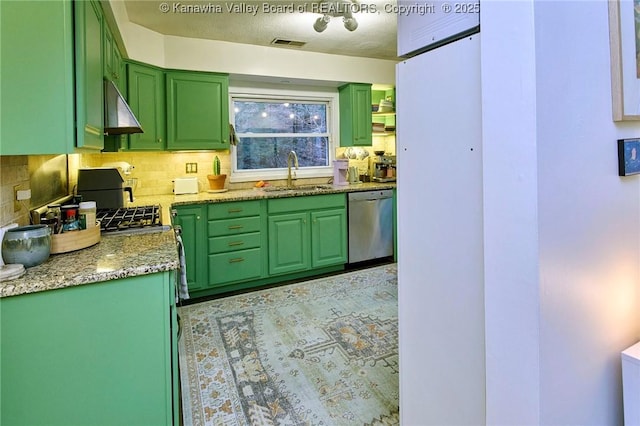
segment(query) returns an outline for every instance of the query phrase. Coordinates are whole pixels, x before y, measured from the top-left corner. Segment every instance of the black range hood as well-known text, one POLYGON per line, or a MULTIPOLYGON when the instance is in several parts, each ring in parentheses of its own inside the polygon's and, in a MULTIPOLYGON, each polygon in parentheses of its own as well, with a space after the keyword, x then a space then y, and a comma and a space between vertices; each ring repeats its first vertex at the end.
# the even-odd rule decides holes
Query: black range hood
POLYGON ((113 82, 109 80, 104 80, 105 118, 105 124, 104 129, 105 135, 119 135, 126 134, 143 133, 141 126, 131 110, 129 106, 113 82))

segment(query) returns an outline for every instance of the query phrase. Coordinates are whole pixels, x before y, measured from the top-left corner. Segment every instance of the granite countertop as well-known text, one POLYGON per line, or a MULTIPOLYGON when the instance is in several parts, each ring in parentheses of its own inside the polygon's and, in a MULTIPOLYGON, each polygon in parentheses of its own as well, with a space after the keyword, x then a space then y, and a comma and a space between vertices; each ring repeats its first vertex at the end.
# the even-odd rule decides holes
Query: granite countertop
POLYGON ((172 206, 195 204, 204 204, 220 202, 252 200, 255 199, 278 198, 315 195, 369 191, 373 190, 392 189, 396 188, 396 183, 381 183, 371 182, 367 183, 344 185, 343 186, 322 184, 312 185, 298 185, 302 187, 318 186, 323 188, 316 190, 293 190, 271 191, 260 188, 243 189, 231 190, 224 192, 211 193, 207 192, 201 192, 197 194, 183 194, 179 195, 167 194, 148 196, 137 196, 131 206, 160 205, 162 210, 162 224, 171 224, 170 210, 172 206))
MULTIPOLYGON (((103 234, 100 243, 88 248, 68 253, 53 255, 43 264, 27 269, 26 274, 20 278, 0 283, 0 298, 112 280, 165 271, 178 269, 179 264, 174 231, 169 231, 126 235, 113 235, 103 234)), ((138 196, 132 206, 160 205, 162 210, 162 224, 171 225, 171 208, 176 205, 199 204, 272 198, 278 198, 391 189, 396 187, 395 183, 376 183, 372 182, 346 186, 328 185, 315 185, 323 189, 270 191, 256 188, 235 190, 217 193, 202 192, 197 194, 138 196)), ((300 185, 307 188, 312 185, 300 185)))
POLYGON ((170 231, 131 235, 103 235, 99 243, 88 248, 68 253, 51 255, 47 261, 40 265, 27 269, 25 274, 20 278, 0 283, 0 297, 6 297, 118 279, 178 269, 179 263, 174 232, 170 231))

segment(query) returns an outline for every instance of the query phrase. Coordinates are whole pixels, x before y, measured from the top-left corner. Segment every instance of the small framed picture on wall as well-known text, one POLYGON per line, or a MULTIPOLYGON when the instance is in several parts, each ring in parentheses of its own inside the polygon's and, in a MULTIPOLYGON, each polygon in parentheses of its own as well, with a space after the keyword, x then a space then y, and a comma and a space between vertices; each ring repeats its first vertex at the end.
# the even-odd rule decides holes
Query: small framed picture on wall
POLYGON ((626 176, 636 174, 640 174, 640 139, 622 139, 618 141, 618 154, 619 176, 626 176))

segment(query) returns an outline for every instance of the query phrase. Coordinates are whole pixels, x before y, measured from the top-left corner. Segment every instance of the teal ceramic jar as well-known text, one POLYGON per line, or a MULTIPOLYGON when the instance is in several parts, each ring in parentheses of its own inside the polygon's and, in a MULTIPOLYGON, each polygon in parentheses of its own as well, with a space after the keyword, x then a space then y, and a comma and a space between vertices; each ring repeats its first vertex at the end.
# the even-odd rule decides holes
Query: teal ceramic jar
POLYGON ((50 255, 51 245, 51 241, 50 228, 46 225, 31 225, 10 229, 5 232, 2 243, 2 256, 5 264, 22 264, 26 268, 38 265, 46 261, 50 255))

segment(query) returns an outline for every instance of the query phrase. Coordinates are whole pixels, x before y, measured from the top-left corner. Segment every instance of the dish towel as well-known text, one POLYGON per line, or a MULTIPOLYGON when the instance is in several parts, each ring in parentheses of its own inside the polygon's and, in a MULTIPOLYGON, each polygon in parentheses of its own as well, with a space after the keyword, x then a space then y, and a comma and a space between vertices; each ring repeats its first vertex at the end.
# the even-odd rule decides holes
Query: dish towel
POLYGON ((179 272, 177 275, 178 298, 177 303, 181 300, 186 300, 190 298, 188 290, 186 268, 186 261, 183 242, 181 237, 177 232, 175 236, 176 238, 179 257, 179 272))

